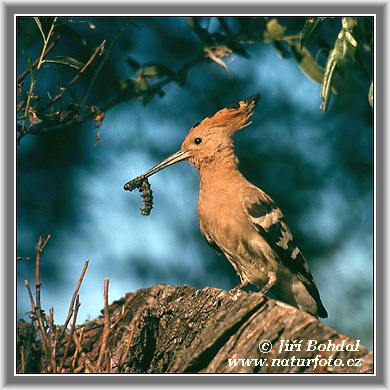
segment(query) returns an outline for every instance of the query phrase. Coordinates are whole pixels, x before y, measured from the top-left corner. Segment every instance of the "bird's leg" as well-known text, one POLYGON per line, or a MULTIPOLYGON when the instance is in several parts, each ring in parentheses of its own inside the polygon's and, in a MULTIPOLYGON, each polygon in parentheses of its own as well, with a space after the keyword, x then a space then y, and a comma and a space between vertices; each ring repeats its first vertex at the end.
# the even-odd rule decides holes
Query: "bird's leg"
POLYGON ((232 297, 233 300, 237 300, 238 296, 240 295, 241 291, 244 287, 248 285, 249 281, 245 279, 242 278, 240 274, 240 278, 241 282, 235 287, 229 291, 229 293, 232 297))
POLYGON ((269 278, 268 281, 260 291, 261 294, 264 295, 273 287, 276 281, 276 274, 273 272, 272 272, 268 274, 269 278))
POLYGON ((241 278, 241 282, 236 286, 232 289, 230 291, 231 294, 235 294, 241 290, 248 285, 249 282, 246 280, 242 280, 241 278))

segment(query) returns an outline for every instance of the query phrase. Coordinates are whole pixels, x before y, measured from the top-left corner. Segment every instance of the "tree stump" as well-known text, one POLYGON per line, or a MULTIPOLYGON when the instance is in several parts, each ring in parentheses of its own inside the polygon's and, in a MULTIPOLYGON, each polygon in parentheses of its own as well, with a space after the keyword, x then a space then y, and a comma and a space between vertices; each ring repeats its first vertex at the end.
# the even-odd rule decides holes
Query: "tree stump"
MULTIPOLYGON (((126 373, 373 373, 373 354, 359 342, 341 334, 320 322, 317 318, 281 302, 263 296, 259 293, 240 292, 236 294, 213 288, 196 289, 188 286, 156 285, 127 295, 109 306, 109 318, 110 324, 107 345, 101 362, 99 372, 126 373)), ((82 351, 78 350, 75 358, 76 344, 72 341, 62 372, 77 372, 81 373, 96 372, 103 332, 103 316, 77 327, 78 338, 83 326, 82 351)), ((32 351, 30 343, 35 342, 30 330, 26 332, 26 323, 18 322, 18 372, 42 371, 45 364, 42 357, 39 370, 35 360, 43 354, 35 345, 36 354, 24 356, 23 368, 21 364, 21 350, 32 351)), ((58 366, 63 358, 65 340, 58 347, 58 366)))

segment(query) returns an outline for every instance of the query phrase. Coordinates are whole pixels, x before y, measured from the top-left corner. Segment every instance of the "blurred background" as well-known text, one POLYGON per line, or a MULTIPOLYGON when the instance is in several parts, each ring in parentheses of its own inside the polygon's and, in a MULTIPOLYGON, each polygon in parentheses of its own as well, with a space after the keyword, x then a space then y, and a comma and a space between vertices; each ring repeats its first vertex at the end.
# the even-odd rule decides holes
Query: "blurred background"
POLYGON ((216 255, 203 239, 199 231, 196 208, 199 180, 197 172, 186 163, 177 164, 151 177, 155 205, 149 217, 140 215, 141 200, 137 191, 130 193, 123 190, 124 183, 145 171, 178 149, 188 130, 197 122, 221 108, 260 92, 262 96, 251 125, 235 135, 235 145, 241 171, 250 181, 267 192, 282 209, 298 244, 309 263, 329 316, 324 322, 372 348, 373 332, 373 116, 369 91, 373 76, 373 18, 317 18, 265 17, 238 18, 132 17, 98 17, 46 18, 18 17, 17 22, 18 126, 17 165, 17 317, 26 319, 30 306, 23 280, 35 281, 35 248, 39 235, 52 234, 42 258, 42 304, 46 311, 53 305, 57 324, 64 322, 72 294, 85 260, 91 259, 80 293, 79 323, 99 315, 103 305, 103 278, 110 277, 110 301, 121 298, 127 292, 161 283, 230 289, 238 283, 238 278, 226 259, 216 255), (325 111, 321 108, 321 83, 324 75, 331 83, 325 111), (336 63, 335 73, 330 73, 329 54, 336 63), (41 65, 33 63, 41 57, 41 65))

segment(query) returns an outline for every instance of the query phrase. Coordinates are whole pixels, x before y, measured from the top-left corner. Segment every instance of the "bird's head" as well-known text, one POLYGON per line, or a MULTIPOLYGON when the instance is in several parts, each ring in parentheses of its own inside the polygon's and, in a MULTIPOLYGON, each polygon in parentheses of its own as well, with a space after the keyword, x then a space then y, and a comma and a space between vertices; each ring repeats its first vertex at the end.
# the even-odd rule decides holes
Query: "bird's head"
POLYGON ((182 143, 180 150, 170 156, 159 164, 149 170, 144 176, 148 177, 161 170, 179 161, 186 160, 199 169, 204 164, 216 159, 219 155, 223 155, 223 153, 232 149, 232 137, 235 132, 249 125, 248 121, 253 113, 260 96, 256 95, 246 100, 240 101, 236 106, 221 109, 213 115, 204 119, 199 123, 192 127, 182 143))

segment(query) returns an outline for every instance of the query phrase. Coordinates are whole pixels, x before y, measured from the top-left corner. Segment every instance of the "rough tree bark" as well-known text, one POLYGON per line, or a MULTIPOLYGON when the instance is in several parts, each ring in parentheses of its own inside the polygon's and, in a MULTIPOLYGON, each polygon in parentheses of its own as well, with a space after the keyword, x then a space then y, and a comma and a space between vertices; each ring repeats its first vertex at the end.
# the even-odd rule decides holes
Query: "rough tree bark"
MULTIPOLYGON (((213 288, 196 289, 186 286, 157 285, 127 295, 109 306, 109 333, 104 355, 100 357, 101 372, 128 373, 300 373, 373 373, 373 354, 355 340, 343 335, 323 324, 318 319, 281 302, 266 298, 260 294, 242 292, 238 295, 213 288), (315 340, 331 349, 355 347, 356 351, 308 351, 308 340, 315 340), (278 352, 283 339, 302 341, 293 351, 278 352), (297 359, 315 359, 315 355, 321 355, 317 362, 297 359), (265 351, 269 345, 263 340, 267 340, 273 345, 269 351, 265 351), (320 365, 330 358, 334 364, 320 365), (230 365, 228 359, 246 359, 242 360, 232 360, 230 365), (264 348, 262 353, 259 344, 264 348)), ((77 327, 79 336, 83 326, 82 350, 78 353, 73 372, 96 372, 103 332, 103 316, 77 327)), ((32 325, 18 322, 18 367, 21 372, 23 354, 24 372, 42 371, 44 363, 39 345, 34 338, 32 325)), ((62 372, 72 372, 72 361, 76 347, 72 341, 62 372)), ((57 359, 60 365, 64 351, 65 340, 58 348, 57 359)))

